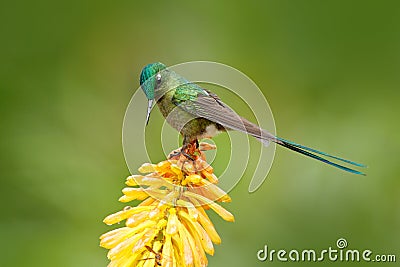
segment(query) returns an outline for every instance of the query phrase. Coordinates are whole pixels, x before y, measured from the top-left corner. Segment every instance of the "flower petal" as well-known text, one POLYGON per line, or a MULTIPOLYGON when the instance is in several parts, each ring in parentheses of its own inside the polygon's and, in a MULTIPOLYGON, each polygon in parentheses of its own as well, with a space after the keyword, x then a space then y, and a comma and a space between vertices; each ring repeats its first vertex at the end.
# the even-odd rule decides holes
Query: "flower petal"
POLYGON ((234 216, 228 211, 221 206, 211 201, 207 198, 198 194, 188 191, 184 192, 184 195, 190 198, 194 198, 202 202, 206 205, 210 207, 212 209, 225 220, 233 222, 234 220, 234 216))
POLYGON ((198 247, 195 238, 190 231, 186 228, 184 223, 183 222, 180 224, 180 228, 179 233, 184 232, 186 236, 192 252, 194 266, 200 266, 202 267, 207 265, 207 260, 203 250, 202 250, 200 242, 198 247))
POLYGON ((203 151, 214 150, 216 149, 216 145, 207 143, 205 142, 201 142, 199 145, 199 150, 203 151))
POLYGON ((157 205, 158 201, 157 202, 154 198, 148 197, 148 198, 141 202, 138 206, 149 206, 155 204, 153 205, 157 205))
POLYGON ((110 249, 114 247, 119 243, 129 237, 129 232, 130 234, 131 230, 129 227, 123 227, 108 232, 102 235, 101 236, 100 246, 101 246, 107 249, 110 249))
POLYGON ((201 213, 199 213, 199 221, 202 226, 209 236, 214 244, 219 244, 221 243, 221 239, 214 227, 208 216, 201 213))
POLYGON ((168 235, 165 237, 165 241, 162 252, 162 257, 161 266, 166 267, 172 267, 173 265, 173 261, 174 253, 171 238, 172 237, 168 235))
POLYGON ((187 208, 188 212, 190 216, 193 220, 197 220, 198 216, 198 212, 193 204, 187 201, 185 201, 181 199, 180 199, 178 200, 177 201, 177 205, 180 206, 187 208))
POLYGON ((178 266, 185 266, 184 261, 185 263, 184 254, 183 242, 179 234, 178 233, 176 234, 171 236, 172 242, 174 248, 174 252, 175 258, 177 262, 178 266))
POLYGON ((218 179, 215 174, 211 173, 210 173, 206 170, 202 170, 201 173, 204 177, 212 183, 218 183, 218 179))
POLYGON ((176 234, 178 231, 178 218, 176 214, 176 209, 174 208, 170 208, 169 211, 168 221, 166 229, 166 234, 171 236, 172 235, 176 234))
POLYGON ((127 187, 122 190, 122 191, 124 194, 124 196, 120 197, 119 201, 122 202, 128 202, 134 200, 142 200, 146 199, 149 195, 141 188, 133 188, 127 187))
POLYGON ((140 213, 138 213, 133 215, 128 218, 127 218, 126 222, 126 226, 134 228, 132 227, 134 227, 141 223, 147 219, 148 219, 148 211, 144 211, 140 213))
POLYGON ((185 265, 188 266, 193 266, 194 262, 194 257, 192 249, 186 232, 184 227, 182 223, 178 222, 179 235, 182 241, 183 249, 183 260, 185 265))
POLYGON ((149 173, 154 172, 156 171, 155 166, 155 165, 149 163, 145 163, 137 170, 141 173, 149 173))
POLYGON ((195 221, 191 220, 188 214, 183 211, 179 211, 179 216, 183 218, 187 226, 187 227, 191 232, 192 236, 199 240, 201 246, 207 254, 213 255, 214 253, 214 248, 212 244, 212 242, 210 238, 206 232, 197 221, 195 221))
POLYGON ((138 213, 145 211, 149 211, 155 207, 147 206, 140 206, 142 207, 137 207, 126 209, 123 210, 110 215, 106 217, 106 218, 102 221, 108 225, 111 225, 119 222, 126 219, 131 216, 138 213))

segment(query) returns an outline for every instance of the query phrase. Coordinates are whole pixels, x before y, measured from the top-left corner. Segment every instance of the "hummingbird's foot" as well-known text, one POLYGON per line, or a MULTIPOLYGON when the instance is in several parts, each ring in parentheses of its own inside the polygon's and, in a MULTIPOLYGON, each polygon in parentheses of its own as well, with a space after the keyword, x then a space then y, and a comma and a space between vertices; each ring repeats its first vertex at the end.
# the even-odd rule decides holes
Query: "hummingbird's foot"
POLYGON ((186 157, 188 159, 192 161, 195 161, 195 157, 194 159, 193 155, 188 154, 185 150, 182 149, 180 153, 186 157))
POLYGON ((175 150, 173 151, 168 155, 168 159, 174 159, 172 158, 177 157, 181 155, 181 150, 175 150))
POLYGON ((197 140, 195 140, 191 142, 182 146, 182 148, 173 152, 169 155, 169 159, 175 158, 181 156, 181 155, 185 156, 188 160, 195 161, 198 157, 198 155, 196 153, 200 152, 198 148, 199 148, 199 144, 197 140))
POLYGON ((179 157, 181 155, 185 156, 188 159, 192 161, 195 161, 195 159, 192 155, 188 154, 185 150, 187 149, 183 148, 182 149, 174 152, 169 155, 169 159, 174 159, 172 158, 179 157))

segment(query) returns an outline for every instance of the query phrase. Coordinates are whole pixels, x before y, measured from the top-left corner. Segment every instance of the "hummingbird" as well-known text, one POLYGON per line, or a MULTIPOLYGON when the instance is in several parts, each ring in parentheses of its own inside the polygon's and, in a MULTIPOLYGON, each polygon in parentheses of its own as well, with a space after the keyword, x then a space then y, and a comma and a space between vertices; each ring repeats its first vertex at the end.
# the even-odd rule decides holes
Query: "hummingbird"
POLYGON ((148 101, 146 124, 147 125, 149 121, 150 115, 154 102, 156 102, 160 111, 168 123, 179 132, 183 137, 183 144, 181 149, 177 154, 182 154, 188 158, 194 160, 190 154, 188 148, 192 147, 199 148, 198 140, 206 138, 210 138, 222 132, 230 130, 240 131, 254 137, 266 146, 272 142, 291 150, 322 162, 353 174, 366 175, 357 170, 341 165, 344 163, 358 167, 366 167, 365 165, 345 159, 275 136, 257 125, 240 116, 226 104, 215 94, 208 90, 201 87, 197 84, 189 81, 175 72, 169 69, 163 63, 157 62, 146 65, 142 70, 140 77, 140 85, 148 101), (332 159, 340 163, 333 162, 332 159))

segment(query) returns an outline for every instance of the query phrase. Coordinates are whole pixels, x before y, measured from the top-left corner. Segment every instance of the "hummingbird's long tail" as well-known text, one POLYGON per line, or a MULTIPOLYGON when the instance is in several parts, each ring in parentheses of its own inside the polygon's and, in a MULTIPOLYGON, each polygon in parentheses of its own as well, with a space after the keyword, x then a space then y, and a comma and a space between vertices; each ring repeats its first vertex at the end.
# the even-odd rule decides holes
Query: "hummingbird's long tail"
POLYGON ((307 147, 282 138, 276 137, 275 138, 277 139, 273 140, 273 141, 278 144, 289 149, 302 154, 320 161, 338 168, 348 172, 361 175, 365 175, 365 174, 361 172, 341 165, 333 162, 324 158, 320 156, 316 155, 317 154, 337 160, 352 165, 359 167, 366 167, 365 165, 361 164, 348 160, 319 151, 312 148, 307 147))
POLYGON ((345 159, 335 156, 329 154, 315 149, 304 146, 282 138, 277 137, 265 130, 261 128, 257 125, 241 117, 240 116, 240 121, 241 125, 232 127, 232 124, 228 126, 232 129, 235 129, 244 132, 253 136, 256 138, 266 146, 272 141, 278 144, 291 150, 320 161, 343 170, 352 173, 361 175, 365 175, 364 173, 336 163, 322 157, 322 156, 334 159, 340 162, 343 162, 354 166, 361 167, 366 167, 365 165, 361 164, 345 159))

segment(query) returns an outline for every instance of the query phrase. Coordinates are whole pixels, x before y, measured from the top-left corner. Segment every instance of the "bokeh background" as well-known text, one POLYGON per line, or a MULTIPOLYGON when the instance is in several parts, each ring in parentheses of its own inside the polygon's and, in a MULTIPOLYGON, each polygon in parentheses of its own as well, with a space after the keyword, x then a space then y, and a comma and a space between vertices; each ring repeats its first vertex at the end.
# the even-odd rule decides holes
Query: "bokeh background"
MULTIPOLYGON (((228 223, 216 216, 212 217, 223 241, 209 261, 211 266, 300 266, 305 263, 258 262, 255 253, 265 245, 273 249, 324 249, 335 244, 337 238, 346 237, 350 248, 371 250, 376 253, 400 255, 400 170, 398 156, 400 148, 399 133, 400 97, 400 10, 396 1, 316 1, 204 1, 189 3, 185 1, 116 1, 10 1, 2 3, 0 11, 1 40, 0 44, 1 176, 0 250, 2 266, 107 266, 106 251, 98 246, 98 236, 111 228, 102 223, 103 217, 124 207, 117 200, 128 172, 122 151, 121 138, 123 116, 131 96, 138 87, 140 70, 147 63, 159 61, 169 65, 195 60, 217 61, 237 68, 254 80, 263 91, 273 111, 279 135, 368 165, 367 177, 352 175, 279 148, 267 181, 256 193, 248 194, 247 189, 250 178, 244 177, 231 193, 234 202, 224 205, 236 215, 236 223, 228 223)), ((326 260, 321 265, 347 266, 351 263, 333 263, 326 260)), ((138 116, 143 117, 145 111, 138 109, 138 116)))

